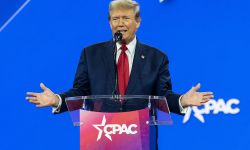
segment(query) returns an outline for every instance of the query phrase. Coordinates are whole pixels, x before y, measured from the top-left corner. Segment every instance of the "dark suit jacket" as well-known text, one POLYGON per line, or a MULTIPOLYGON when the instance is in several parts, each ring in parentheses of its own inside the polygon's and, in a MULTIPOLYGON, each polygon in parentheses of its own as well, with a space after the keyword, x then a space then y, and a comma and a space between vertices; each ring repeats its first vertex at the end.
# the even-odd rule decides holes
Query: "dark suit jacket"
MULTIPOLYGON (((172 89, 171 80, 169 70, 169 63, 168 59, 166 55, 155 48, 149 46, 141 43, 137 41, 133 63, 128 85, 126 92, 126 95, 147 95, 166 96, 170 110, 170 111, 175 113, 180 114, 179 105, 178 99, 181 95, 175 94, 171 91, 172 89), (144 58, 140 57, 144 55, 144 58)), ((108 41, 90 46, 84 49, 82 52, 76 73, 73 88, 68 91, 61 94, 60 95, 63 101, 60 112, 67 111, 67 109, 65 101, 65 97, 79 96, 90 95, 111 95, 114 89, 115 84, 115 80, 114 55, 114 45, 112 41, 108 41)))

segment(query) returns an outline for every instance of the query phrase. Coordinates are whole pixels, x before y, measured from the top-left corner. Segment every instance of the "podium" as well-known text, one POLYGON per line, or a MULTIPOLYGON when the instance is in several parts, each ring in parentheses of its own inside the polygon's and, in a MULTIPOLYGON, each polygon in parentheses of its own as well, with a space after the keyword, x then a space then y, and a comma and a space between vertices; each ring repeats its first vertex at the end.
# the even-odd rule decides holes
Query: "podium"
POLYGON ((135 95, 128 95, 124 96, 116 95, 92 95, 90 96, 84 96, 70 97, 66 98, 66 103, 74 126, 80 126, 80 150, 150 150, 150 136, 152 136, 150 130, 150 126, 167 125, 171 125, 173 122, 171 118, 166 98, 163 96, 135 95))

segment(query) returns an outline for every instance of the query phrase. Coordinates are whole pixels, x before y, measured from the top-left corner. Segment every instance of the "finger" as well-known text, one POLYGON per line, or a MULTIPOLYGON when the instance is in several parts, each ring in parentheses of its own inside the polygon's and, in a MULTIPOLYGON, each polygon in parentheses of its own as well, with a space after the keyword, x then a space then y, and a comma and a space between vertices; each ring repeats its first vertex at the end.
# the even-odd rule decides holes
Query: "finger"
POLYGON ((200 106, 204 103, 200 102, 197 102, 197 103, 192 106, 200 106))
POLYGON ((198 84, 190 89, 189 92, 194 93, 200 88, 200 83, 198 83, 198 84))
POLYGON ((198 91, 196 90, 200 89, 201 86, 199 82, 195 87, 192 88, 193 91, 198 91))
POLYGON ((24 99, 31 101, 29 100, 33 101, 37 101, 37 98, 35 97, 27 97, 24 99))
POLYGON ((205 103, 209 101, 211 99, 202 99, 201 103, 205 103))
POLYGON ((205 101, 200 103, 203 104, 203 105, 207 103, 209 101, 205 101))
POLYGON ((46 107, 48 105, 39 104, 35 106, 38 108, 46 107))
POLYGON ((41 108, 43 106, 39 104, 35 106, 38 108, 41 108))
POLYGON ((27 92, 26 94, 30 96, 34 96, 34 97, 38 96, 39 93, 31 92, 27 92))
POLYGON ((200 102, 202 103, 198 103, 200 104, 197 106, 201 106, 205 103, 200 102))
POLYGON ((31 98, 30 98, 27 100, 31 103, 35 104, 39 104, 40 103, 37 99, 31 98))
POLYGON ((213 95, 213 92, 200 92, 203 96, 212 95, 213 95))
POLYGON ((39 104, 40 103, 38 99, 35 97, 26 97, 26 101, 27 100, 31 103, 35 104, 39 104))
POLYGON ((44 91, 47 90, 49 89, 42 83, 40 83, 40 86, 44 91))
POLYGON ((212 95, 206 95, 208 96, 203 96, 202 99, 211 99, 215 97, 212 95))
POLYGON ((29 102, 37 105, 40 104, 40 103, 41 102, 37 101, 30 100, 29 102))

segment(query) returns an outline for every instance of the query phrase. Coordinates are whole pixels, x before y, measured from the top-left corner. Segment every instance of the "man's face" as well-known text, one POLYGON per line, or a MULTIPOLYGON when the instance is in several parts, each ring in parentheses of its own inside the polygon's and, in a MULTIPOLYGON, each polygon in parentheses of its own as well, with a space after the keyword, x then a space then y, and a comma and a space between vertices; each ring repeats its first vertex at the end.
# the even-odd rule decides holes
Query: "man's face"
POLYGON ((127 41, 125 42, 127 43, 131 42, 134 38, 135 37, 135 33, 139 27, 140 25, 140 19, 137 19, 136 20, 134 11, 131 9, 115 9, 110 12, 110 19, 109 21, 111 29, 113 34, 118 31, 122 31, 121 32, 123 35, 123 40, 127 41))

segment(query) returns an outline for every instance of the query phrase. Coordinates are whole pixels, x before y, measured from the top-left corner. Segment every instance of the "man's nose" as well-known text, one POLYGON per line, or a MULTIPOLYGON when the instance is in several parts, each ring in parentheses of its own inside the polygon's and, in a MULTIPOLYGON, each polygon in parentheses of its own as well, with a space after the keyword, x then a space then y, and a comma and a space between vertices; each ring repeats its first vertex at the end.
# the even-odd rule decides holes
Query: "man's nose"
POLYGON ((124 26, 124 19, 122 18, 120 18, 118 24, 118 26, 124 26))

